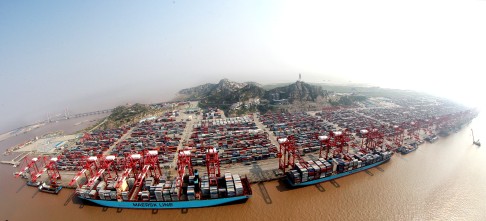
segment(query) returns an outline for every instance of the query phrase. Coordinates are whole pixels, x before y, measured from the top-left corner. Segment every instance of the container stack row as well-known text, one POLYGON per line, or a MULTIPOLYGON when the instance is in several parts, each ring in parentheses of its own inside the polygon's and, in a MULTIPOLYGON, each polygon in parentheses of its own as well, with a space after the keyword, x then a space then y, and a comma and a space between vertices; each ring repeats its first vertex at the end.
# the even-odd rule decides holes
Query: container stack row
POLYGON ((371 127, 372 125, 377 126, 381 125, 381 122, 373 118, 366 117, 354 110, 345 109, 345 110, 334 111, 329 113, 330 112, 325 112, 317 113, 316 115, 320 116, 327 119, 330 122, 337 125, 341 128, 346 129, 351 132, 354 132, 371 127))
POLYGON ((223 115, 221 110, 220 110, 216 108, 207 108, 209 109, 205 109, 202 114, 203 120, 220 119, 221 119, 223 115))
POLYGON ((227 193, 228 197, 232 197, 236 196, 235 184, 234 183, 232 175, 229 173, 225 173, 225 180, 227 193))
POLYGON ((320 117, 311 116, 307 113, 267 113, 259 116, 260 121, 277 137, 287 137, 292 135, 296 140, 296 144, 300 151, 306 153, 316 151, 320 149, 320 143, 316 136, 317 135, 324 135, 330 131, 335 130, 335 127, 330 123, 325 121, 320 117))
POLYGON ((136 153, 146 149, 153 150, 157 150, 159 153, 159 163, 172 162, 176 151, 180 141, 180 138, 186 126, 186 122, 166 122, 162 121, 163 117, 144 121, 136 125, 130 136, 125 140, 121 142, 114 148, 112 150, 111 154, 117 156, 121 157, 127 154, 136 153))
POLYGON ((91 156, 96 156, 101 154, 108 150, 110 146, 126 133, 131 128, 127 127, 121 127, 117 129, 100 130, 96 130, 92 132, 86 133, 82 136, 75 146, 64 149, 59 158, 57 162, 57 166, 59 170, 64 170, 73 171, 80 170, 84 163, 84 159, 91 156))
POLYGON ((267 134, 263 131, 259 130, 252 118, 248 116, 243 117, 220 119, 209 121, 203 121, 195 124, 193 130, 190 141, 185 145, 192 148, 192 165, 205 165, 205 151, 204 147, 212 146, 218 149, 220 162, 223 164, 229 163, 248 162, 272 158, 277 157, 277 148, 271 144, 267 134))

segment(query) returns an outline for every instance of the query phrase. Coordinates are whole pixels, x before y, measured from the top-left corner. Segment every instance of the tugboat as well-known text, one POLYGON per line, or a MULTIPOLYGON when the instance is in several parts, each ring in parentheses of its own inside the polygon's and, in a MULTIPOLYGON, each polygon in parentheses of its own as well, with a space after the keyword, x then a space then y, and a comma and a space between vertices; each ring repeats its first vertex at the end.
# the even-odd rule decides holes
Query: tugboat
POLYGON ((476 140, 475 141, 474 136, 473 129, 471 129, 473 140, 473 144, 479 147, 481 146, 481 144, 479 140, 480 139, 476 140))
POLYGON ((405 155, 418 149, 418 144, 416 143, 415 143, 405 146, 399 148, 398 150, 401 154, 405 155))
POLYGON ((55 184, 51 183, 50 185, 44 182, 42 182, 42 184, 38 186, 39 191, 54 194, 58 194, 62 188, 58 183, 55 184))

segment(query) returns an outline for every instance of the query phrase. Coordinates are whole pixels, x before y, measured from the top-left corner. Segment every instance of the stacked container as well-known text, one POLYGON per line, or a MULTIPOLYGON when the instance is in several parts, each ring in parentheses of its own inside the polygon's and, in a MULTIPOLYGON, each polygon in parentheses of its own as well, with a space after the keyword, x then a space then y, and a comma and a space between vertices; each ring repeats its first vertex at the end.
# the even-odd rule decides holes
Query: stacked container
POLYGON ((348 155, 346 159, 350 159, 348 160, 338 158, 334 158, 327 161, 323 158, 313 161, 311 160, 307 161, 305 166, 299 163, 296 163, 294 168, 287 173, 288 178, 294 183, 299 183, 330 176, 333 174, 337 174, 363 167, 364 166, 390 159, 392 154, 389 150, 384 152, 375 152, 377 153, 363 155, 361 152, 355 155, 348 155))
POLYGON ((267 159, 271 157, 276 157, 277 152, 277 148, 273 146, 263 130, 260 130, 249 116, 239 118, 230 118, 212 121, 205 121, 195 124, 193 128, 193 133, 190 141, 186 144, 193 148, 191 164, 203 166, 205 163, 205 153, 202 152, 200 142, 218 148, 219 152, 220 164, 246 162, 257 160, 267 159))
POLYGON ((153 188, 154 193, 156 201, 164 201, 163 194, 164 183, 160 183, 158 184, 154 187, 153 188))
POLYGON ((150 199, 150 192, 148 191, 140 191, 139 194, 139 198, 143 201, 149 201, 150 199))
POLYGON ((319 171, 319 178, 324 178, 326 175, 326 167, 323 162, 319 159, 320 160, 315 161, 316 164, 319 169, 320 173, 319 171))
POLYGON ((172 201, 171 197, 171 193, 170 190, 171 192, 172 183, 171 181, 167 181, 164 185, 163 190, 163 197, 164 201, 172 201))
POLYGON ((202 178, 201 185, 201 189, 202 195, 204 198, 208 198, 210 196, 210 192, 209 179, 207 174, 204 174, 202 178))
POLYGON ((291 181, 293 181, 293 183, 301 183, 301 177, 300 173, 296 170, 290 170, 289 174, 288 174, 291 181))
POLYGON ((126 191, 122 191, 124 192, 121 192, 121 194, 123 201, 128 201, 129 200, 128 193, 130 192, 126 191))
POLYGON ((146 178, 145 179, 145 186, 153 186, 155 182, 155 179, 152 177, 148 177, 146 178))
POLYGON ((187 188, 187 196, 188 200, 195 200, 195 186, 193 185, 189 185, 187 188))
POLYGON ((218 191, 217 186, 210 186, 210 197, 211 199, 215 199, 218 198, 218 191))
POLYGON ((117 129, 101 130, 96 130, 89 133, 85 137, 81 138, 79 142, 75 146, 64 149, 59 159, 56 163, 59 170, 81 170, 84 162, 81 158, 91 156, 95 156, 101 154, 105 151, 118 139, 124 134, 128 131, 129 127, 121 127, 117 129))
POLYGON ((179 201, 179 187, 176 186, 176 183, 173 183, 173 184, 170 191, 172 201, 179 201))
POLYGON ((231 173, 225 173, 224 177, 225 179, 226 187, 227 191, 227 195, 228 197, 232 197, 236 196, 236 192, 235 187, 231 173))
POLYGON ((242 196, 244 192, 243 185, 241 181, 240 175, 236 174, 231 175, 233 176, 233 180, 235 185, 236 196, 242 196))

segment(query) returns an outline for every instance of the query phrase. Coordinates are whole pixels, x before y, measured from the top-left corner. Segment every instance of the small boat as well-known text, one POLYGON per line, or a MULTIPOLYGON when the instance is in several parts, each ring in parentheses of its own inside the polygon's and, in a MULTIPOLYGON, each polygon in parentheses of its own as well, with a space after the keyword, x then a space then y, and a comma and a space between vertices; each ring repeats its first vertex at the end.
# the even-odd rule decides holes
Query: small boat
POLYGON ((471 129, 473 140, 473 144, 479 147, 481 146, 481 144, 479 140, 480 139, 476 140, 475 140, 474 136, 473 129, 471 129))
POLYGON ((32 181, 28 180, 30 181, 26 181, 28 182, 26 183, 28 186, 37 187, 41 185, 41 182, 35 181, 36 182, 32 181))
POLYGON ((418 145, 416 144, 412 144, 408 146, 404 146, 400 148, 399 147, 399 152, 404 155, 405 155, 414 151, 418 149, 418 145))
POLYGON ((49 185, 44 182, 38 187, 39 189, 39 191, 54 194, 58 194, 59 192, 62 188, 62 186, 56 185, 49 185))

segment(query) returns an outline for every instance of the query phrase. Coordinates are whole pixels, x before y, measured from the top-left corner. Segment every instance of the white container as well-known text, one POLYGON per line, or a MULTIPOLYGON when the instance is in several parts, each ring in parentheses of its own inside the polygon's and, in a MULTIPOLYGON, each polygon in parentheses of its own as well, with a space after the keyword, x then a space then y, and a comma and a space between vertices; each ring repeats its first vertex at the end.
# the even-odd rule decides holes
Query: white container
POLYGON ((100 190, 99 192, 98 190, 99 197, 101 200, 105 200, 105 197, 104 190, 100 190))
POLYGON ((106 186, 106 182, 102 181, 97 185, 96 189, 99 193, 100 190, 104 190, 106 186))
POLYGON ((89 193, 90 200, 91 199, 96 199, 97 191, 95 190, 91 190, 89 193))
POLYGON ((122 195, 121 193, 123 201, 128 201, 129 200, 128 197, 128 193, 129 192, 126 191, 122 192, 122 195))
POLYGON ((111 200, 116 200, 117 198, 117 192, 115 191, 110 191, 110 196, 111 200))

